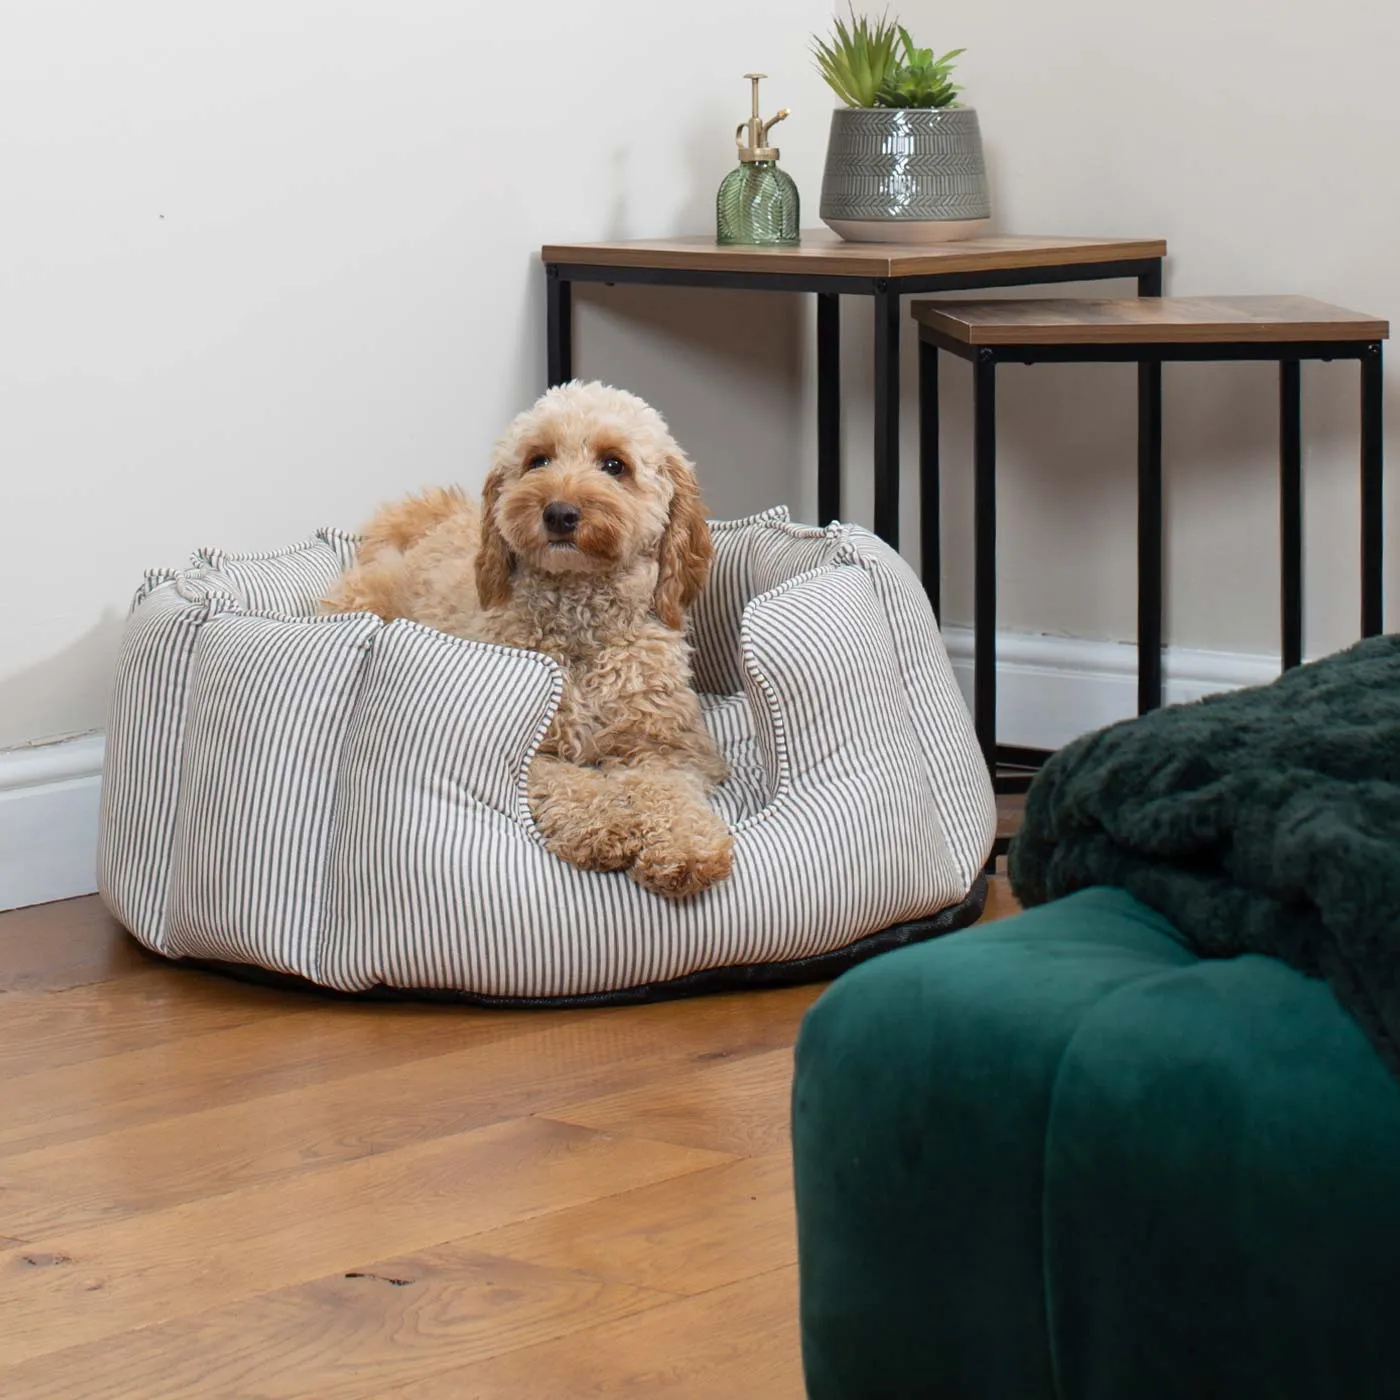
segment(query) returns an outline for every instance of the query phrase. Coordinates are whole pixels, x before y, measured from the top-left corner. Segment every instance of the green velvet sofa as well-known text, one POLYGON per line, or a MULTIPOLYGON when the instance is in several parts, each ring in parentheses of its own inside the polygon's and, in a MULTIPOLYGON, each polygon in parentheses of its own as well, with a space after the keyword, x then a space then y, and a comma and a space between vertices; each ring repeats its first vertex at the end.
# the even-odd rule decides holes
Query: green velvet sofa
POLYGON ((1093 888, 1011 918, 877 958, 839 979, 808 1012, 797 1047, 793 1117, 804 1359, 810 1400, 1362 1400, 1400 1397, 1400 1088, 1326 986, 1265 957, 1202 961, 1184 947, 1167 921, 1119 889, 1093 888))

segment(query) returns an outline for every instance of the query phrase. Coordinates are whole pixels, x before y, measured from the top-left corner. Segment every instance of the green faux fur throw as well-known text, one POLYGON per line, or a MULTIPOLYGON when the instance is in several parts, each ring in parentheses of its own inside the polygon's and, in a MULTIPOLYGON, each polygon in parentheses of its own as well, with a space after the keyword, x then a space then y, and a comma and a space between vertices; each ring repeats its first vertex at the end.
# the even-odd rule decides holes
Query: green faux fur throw
POLYGON ((1169 918, 1191 949, 1208 958, 1264 953, 1328 981, 1341 1004, 1358 1020, 1392 1070, 1400 1075, 1400 636, 1383 636, 1289 672, 1275 683, 1162 710, 1083 737, 1054 755, 1030 788, 1024 823, 1008 857, 1012 889, 1025 906, 1042 903, 1090 885, 1118 885, 1169 918))

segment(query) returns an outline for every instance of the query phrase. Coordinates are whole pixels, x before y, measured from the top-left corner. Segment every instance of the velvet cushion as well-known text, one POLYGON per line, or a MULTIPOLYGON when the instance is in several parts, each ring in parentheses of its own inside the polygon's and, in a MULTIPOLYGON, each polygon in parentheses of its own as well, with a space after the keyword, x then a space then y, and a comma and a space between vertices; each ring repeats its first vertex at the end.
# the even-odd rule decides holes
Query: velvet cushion
POLYGON ((1094 888, 1007 920, 882 957, 841 978, 808 1013, 798 1045, 793 1111, 804 1358, 812 1400, 1206 1400, 1309 1400, 1400 1395, 1400 1088, 1326 986, 1265 957, 1203 962, 1185 949, 1166 920, 1118 889, 1094 888))

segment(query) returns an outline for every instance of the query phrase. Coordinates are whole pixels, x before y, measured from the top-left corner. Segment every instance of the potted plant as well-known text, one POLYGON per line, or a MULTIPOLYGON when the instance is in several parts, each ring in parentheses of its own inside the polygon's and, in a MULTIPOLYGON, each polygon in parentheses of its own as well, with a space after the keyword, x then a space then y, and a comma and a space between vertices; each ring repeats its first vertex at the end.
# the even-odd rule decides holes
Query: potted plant
POLYGON ((978 119, 975 110, 956 102, 960 90, 950 76, 961 48, 936 57, 932 49, 917 47, 904 26, 887 16, 875 21, 851 13, 850 24, 839 18, 829 39, 814 38, 814 57, 825 80, 844 104, 833 112, 820 204, 820 216, 840 237, 855 241, 939 242, 968 237, 986 229, 990 208, 978 119))

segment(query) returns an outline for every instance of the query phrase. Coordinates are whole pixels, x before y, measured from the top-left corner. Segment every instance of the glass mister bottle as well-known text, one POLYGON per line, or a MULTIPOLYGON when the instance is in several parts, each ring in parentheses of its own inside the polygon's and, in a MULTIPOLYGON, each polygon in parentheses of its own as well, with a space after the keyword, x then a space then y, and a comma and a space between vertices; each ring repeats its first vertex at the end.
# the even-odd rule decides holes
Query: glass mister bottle
POLYGON ((718 244, 790 245, 799 243, 799 196, 795 183, 778 165, 779 150, 769 144, 769 130, 789 115, 788 109, 782 109, 766 123, 759 116, 759 81, 767 75, 753 73, 744 75, 752 84, 752 116, 736 129, 739 164, 722 182, 716 200, 718 244))

